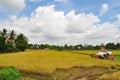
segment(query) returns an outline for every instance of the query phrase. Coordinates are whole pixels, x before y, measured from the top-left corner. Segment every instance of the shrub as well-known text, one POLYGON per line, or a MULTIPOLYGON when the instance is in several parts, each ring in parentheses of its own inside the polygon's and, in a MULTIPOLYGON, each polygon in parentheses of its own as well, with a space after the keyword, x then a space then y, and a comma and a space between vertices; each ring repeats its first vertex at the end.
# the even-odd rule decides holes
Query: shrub
POLYGON ((13 67, 8 67, 10 68, 5 68, 1 70, 0 71, 0 80, 21 80, 20 73, 18 70, 13 67))

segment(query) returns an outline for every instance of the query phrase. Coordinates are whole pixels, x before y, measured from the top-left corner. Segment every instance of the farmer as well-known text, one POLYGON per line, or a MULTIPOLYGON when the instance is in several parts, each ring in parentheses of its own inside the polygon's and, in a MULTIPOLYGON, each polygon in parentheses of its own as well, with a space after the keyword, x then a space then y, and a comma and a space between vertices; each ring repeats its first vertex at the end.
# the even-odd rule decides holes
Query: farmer
POLYGON ((101 47, 101 51, 96 54, 97 57, 101 59, 107 58, 108 60, 109 56, 111 56, 112 54, 112 52, 108 51, 107 51, 105 47, 101 47))

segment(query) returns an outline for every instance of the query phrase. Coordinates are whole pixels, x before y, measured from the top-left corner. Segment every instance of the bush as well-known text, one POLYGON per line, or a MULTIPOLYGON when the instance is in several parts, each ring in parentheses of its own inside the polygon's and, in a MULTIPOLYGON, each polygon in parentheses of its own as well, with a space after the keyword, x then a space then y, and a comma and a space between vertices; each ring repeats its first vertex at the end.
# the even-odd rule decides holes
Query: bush
POLYGON ((8 67, 10 68, 5 68, 1 70, 0 71, 0 80, 21 80, 20 73, 18 70, 13 67, 8 67))

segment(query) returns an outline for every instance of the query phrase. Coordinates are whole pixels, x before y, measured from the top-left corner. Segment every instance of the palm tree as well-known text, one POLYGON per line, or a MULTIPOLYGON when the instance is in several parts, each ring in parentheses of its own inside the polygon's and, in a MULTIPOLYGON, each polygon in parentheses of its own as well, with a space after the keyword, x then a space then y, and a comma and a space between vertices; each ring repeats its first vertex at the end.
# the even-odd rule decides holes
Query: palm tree
POLYGON ((0 31, 0 36, 4 37, 6 40, 7 36, 7 30, 6 29, 2 29, 4 30, 0 31))
POLYGON ((9 34, 9 39, 11 40, 15 40, 16 34, 14 30, 12 30, 9 34))
POLYGON ((0 31, 0 51, 5 51, 6 47, 5 41, 7 37, 7 30, 6 29, 2 29, 4 30, 0 31))

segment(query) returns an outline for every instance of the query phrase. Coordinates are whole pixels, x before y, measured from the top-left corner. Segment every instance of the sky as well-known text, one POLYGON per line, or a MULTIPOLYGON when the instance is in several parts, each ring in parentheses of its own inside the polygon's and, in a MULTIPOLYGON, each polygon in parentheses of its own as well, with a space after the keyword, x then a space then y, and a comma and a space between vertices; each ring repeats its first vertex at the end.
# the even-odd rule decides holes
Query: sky
POLYGON ((103 43, 116 42, 114 43, 120 42, 120 0, 0 0, 0 29, 7 28, 5 29, 11 30, 15 30, 16 32, 25 34, 28 38, 29 39, 29 43, 38 44, 49 44, 62 45, 67 44, 71 45, 82 44, 90 44, 95 45, 103 43))

